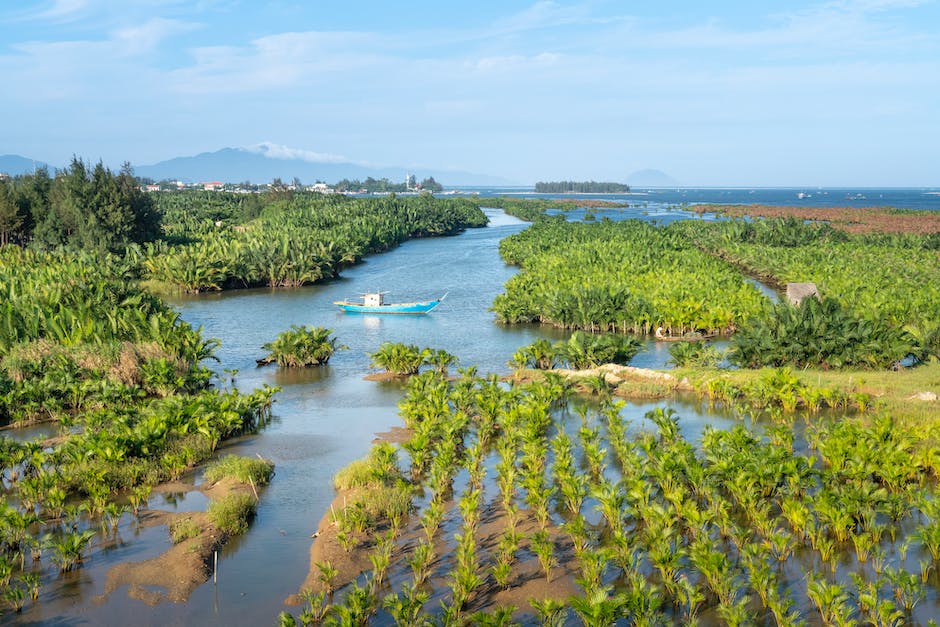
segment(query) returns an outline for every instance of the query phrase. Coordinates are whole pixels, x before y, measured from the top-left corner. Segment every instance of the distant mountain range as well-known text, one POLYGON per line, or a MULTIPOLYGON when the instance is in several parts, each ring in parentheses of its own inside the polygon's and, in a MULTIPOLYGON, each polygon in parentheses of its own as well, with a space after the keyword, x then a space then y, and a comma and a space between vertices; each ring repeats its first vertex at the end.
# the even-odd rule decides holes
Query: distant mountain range
MULTIPOLYGON (((186 157, 178 157, 150 165, 134 165, 134 171, 137 176, 161 180, 179 180, 189 183, 216 181, 228 183, 250 182, 256 184, 268 183, 277 177, 289 184, 295 177, 307 185, 320 181, 332 184, 344 179, 386 178, 394 182, 404 182, 406 174, 414 174, 418 182, 430 176, 445 186, 507 186, 515 183, 502 177, 460 171, 397 167, 375 167, 348 162, 316 161, 300 158, 281 158, 266 156, 263 150, 252 150, 240 148, 224 148, 220 150, 186 157)), ((17 155, 2 155, 0 159, 0 171, 13 176, 29 173, 46 164, 17 155)), ((50 171, 59 166, 48 166, 50 171)))
MULTIPOLYGON (((48 168, 48 164, 17 155, 0 155, 0 173, 4 173, 13 176, 31 173, 36 169, 44 166, 48 168)), ((54 168, 49 168, 50 172, 54 168)))
MULTIPOLYGON (((368 166, 350 162, 327 160, 313 160, 301 157, 283 158, 266 154, 268 147, 263 144, 253 149, 231 148, 184 157, 178 157, 150 165, 134 165, 135 175, 156 180, 179 180, 189 183, 216 181, 228 183, 250 182, 256 184, 267 183, 278 177, 288 184, 295 178, 308 185, 320 181, 332 184, 344 179, 386 178, 394 182, 404 182, 406 174, 414 174, 419 181, 431 176, 446 187, 471 186, 480 187, 517 185, 519 183, 497 176, 460 171, 413 168, 368 166)), ((627 177, 626 183, 634 187, 675 187, 680 184, 673 178, 658 170, 647 169, 634 172, 627 177)), ((2 155, 0 159, 0 171, 14 176, 33 172, 37 167, 46 166, 52 171, 58 167, 17 155, 2 155)))
POLYGON ((376 167, 347 162, 330 162, 312 161, 300 158, 279 158, 266 156, 263 152, 238 148, 225 148, 218 151, 203 153, 190 157, 179 157, 151 165, 134 167, 138 176, 147 177, 157 180, 169 179, 187 182, 216 181, 235 183, 249 181, 256 184, 269 182, 277 177, 288 183, 296 177, 305 185, 319 181, 333 184, 343 179, 386 178, 394 182, 403 182, 407 174, 414 174, 418 181, 430 177, 447 186, 464 185, 468 186, 507 185, 513 183, 500 177, 467 172, 399 167, 376 167))

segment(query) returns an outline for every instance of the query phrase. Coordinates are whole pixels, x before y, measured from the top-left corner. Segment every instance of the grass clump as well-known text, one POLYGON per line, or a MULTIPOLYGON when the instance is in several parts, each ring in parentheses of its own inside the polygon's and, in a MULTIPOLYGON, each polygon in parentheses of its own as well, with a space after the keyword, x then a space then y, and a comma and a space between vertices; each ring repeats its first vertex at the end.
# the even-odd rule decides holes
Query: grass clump
POLYGON ((178 544, 184 541, 198 536, 202 531, 201 527, 190 517, 175 519, 169 525, 170 537, 174 544, 178 544))
POLYGON ((274 465, 271 461, 258 458, 245 457, 233 455, 226 456, 208 465, 204 474, 206 480, 214 482, 226 478, 233 478, 244 484, 267 485, 274 474, 274 465))
POLYGON ((250 523, 256 513, 256 500, 249 494, 233 494, 211 503, 208 512, 210 522, 217 528, 230 535, 239 535, 247 531, 250 523))
POLYGON ((334 519, 344 529, 361 532, 385 522, 399 521, 412 510, 413 487, 405 481, 398 466, 398 450, 393 444, 383 442, 374 445, 367 458, 355 461, 337 473, 334 479, 334 484, 337 489, 350 491, 345 500, 345 505, 342 510, 334 512, 334 519))
POLYGON ((338 471, 334 478, 334 487, 339 490, 347 490, 368 485, 372 481, 374 476, 371 463, 369 459, 362 459, 351 462, 350 464, 338 471))

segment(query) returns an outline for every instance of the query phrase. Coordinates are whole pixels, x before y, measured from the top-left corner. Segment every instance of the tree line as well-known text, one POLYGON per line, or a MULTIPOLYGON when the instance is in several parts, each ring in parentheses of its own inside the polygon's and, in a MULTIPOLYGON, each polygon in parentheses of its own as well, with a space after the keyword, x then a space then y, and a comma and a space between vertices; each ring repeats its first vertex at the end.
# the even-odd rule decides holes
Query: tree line
POLYGON ((88 249, 117 250, 131 243, 150 241, 160 236, 160 217, 151 198, 141 190, 129 163, 125 163, 116 175, 99 161, 93 168, 74 156, 69 166, 51 176, 46 168, 37 169, 35 173, 0 180, 0 244, 35 244, 42 248, 51 248, 62 245, 88 249))
MULTIPOLYGON (((372 177, 368 177, 363 181, 356 179, 350 180, 345 178, 338 182, 333 186, 336 191, 345 192, 351 192, 364 191, 370 193, 381 193, 402 192, 409 191, 405 183, 393 183, 386 178, 376 179, 372 177)), ((424 179, 417 186, 422 190, 437 192, 443 191, 443 186, 439 183, 432 176, 424 179)))
POLYGON ((630 191, 629 185, 619 183, 611 182, 579 181, 559 181, 555 182, 536 182, 535 189, 535 193, 625 193, 630 191))

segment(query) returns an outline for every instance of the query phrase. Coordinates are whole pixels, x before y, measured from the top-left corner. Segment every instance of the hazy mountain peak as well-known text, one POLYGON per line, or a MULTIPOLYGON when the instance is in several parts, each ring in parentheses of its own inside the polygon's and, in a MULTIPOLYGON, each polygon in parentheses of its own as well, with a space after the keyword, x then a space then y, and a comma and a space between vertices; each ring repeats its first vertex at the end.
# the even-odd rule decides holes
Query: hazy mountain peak
POLYGON ((678 181, 662 171, 655 169, 643 169, 634 172, 627 177, 627 183, 633 187, 675 187, 681 185, 678 181))
POLYGON ((154 164, 134 167, 136 175, 158 180, 180 180, 192 182, 209 181, 266 183, 278 178, 288 181, 298 177, 304 185, 319 181, 335 183, 343 179, 385 178, 395 182, 404 182, 406 174, 413 174, 420 180, 431 176, 447 187, 508 185, 513 183, 497 176, 460 171, 452 171, 418 167, 381 167, 352 162, 343 157, 283 146, 268 141, 249 148, 227 148, 186 157, 178 157, 154 164))

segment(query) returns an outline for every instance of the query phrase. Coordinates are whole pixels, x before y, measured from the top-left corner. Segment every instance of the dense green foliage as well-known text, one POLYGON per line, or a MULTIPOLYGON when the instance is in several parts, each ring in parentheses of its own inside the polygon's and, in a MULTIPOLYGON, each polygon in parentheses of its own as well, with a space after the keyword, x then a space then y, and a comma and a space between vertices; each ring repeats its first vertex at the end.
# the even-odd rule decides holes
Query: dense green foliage
POLYGON ((232 494, 211 503, 208 510, 208 516, 211 524, 230 536, 239 535, 246 532, 256 514, 257 506, 256 500, 249 494, 232 494))
POLYGON ((369 193, 382 193, 403 192, 407 191, 405 183, 393 183, 386 178, 376 179, 372 177, 368 177, 363 181, 356 179, 343 179, 332 186, 337 192, 358 192, 363 191, 369 193))
POLYGON ((274 363, 284 367, 304 367, 322 365, 326 364, 335 352, 347 348, 337 343, 337 339, 329 336, 333 330, 322 327, 293 325, 290 329, 279 334, 273 342, 266 343, 263 348, 270 351, 269 355, 258 361, 259 365, 274 363))
POLYGON ((553 343, 540 339, 529 345, 521 347, 513 356, 512 363, 515 367, 546 369, 550 369, 560 365, 567 365, 574 369, 587 369, 610 363, 626 365, 643 348, 643 344, 633 336, 613 334, 590 334, 576 330, 568 339, 553 343))
MULTIPOLYGON (((713 223, 685 220, 660 229, 635 221, 577 224, 543 218, 530 228, 503 241, 500 250, 507 262, 521 265, 523 271, 509 281, 492 306, 501 322, 543 322, 567 328, 645 333, 660 326, 665 337, 695 332, 716 333, 735 332, 731 363, 748 367, 791 365, 795 366, 884 368, 940 358, 940 258, 931 235, 850 235, 824 224, 805 223, 794 218, 713 223), (789 282, 816 282, 825 299, 798 308, 783 304, 772 308, 735 267, 780 287, 789 282)), ((713 363, 719 356, 681 345, 672 361, 681 364, 713 363)))
MULTIPOLYGON (((392 183, 387 178, 375 179, 372 177, 368 177, 363 181, 356 179, 352 180, 344 179, 336 183, 333 187, 337 192, 352 192, 383 193, 404 192, 409 191, 405 183, 392 183)), ((443 186, 435 180, 432 176, 425 179, 419 183, 420 189, 432 192, 438 192, 443 191, 443 186)))
POLYGON ((535 187, 535 193, 625 193, 630 191, 629 185, 619 183, 611 182, 579 181, 558 181, 554 182, 536 182, 535 187))
POLYGON ((0 419, 17 421, 56 416, 107 404, 117 398, 160 393, 165 387, 195 390, 205 387, 210 373, 198 362, 211 355, 216 342, 202 339, 199 332, 180 320, 178 314, 155 297, 140 290, 126 280, 127 264, 117 257, 85 254, 45 253, 8 246, 0 249, 0 419))
POLYGON ((268 388, 249 394, 211 389, 212 372, 202 363, 211 356, 218 342, 205 339, 167 305, 139 288, 128 277, 132 262, 109 254, 50 252, 7 246, 0 248, 0 423, 45 421, 59 425, 60 438, 20 442, 0 437, 0 471, 6 496, 0 508, 0 575, 7 562, 16 581, 9 590, 30 587, 42 570, 43 549, 62 572, 78 567, 98 529, 112 533, 130 506, 135 516, 146 505, 152 485, 178 476, 210 458, 223 440, 257 429, 268 418, 274 390, 268 388), (31 552, 36 562, 24 565, 23 556, 31 552))
POLYGON ((160 235, 160 217, 150 197, 140 190, 129 164, 125 164, 119 174, 115 175, 100 162, 92 170, 80 159, 74 158, 69 167, 51 177, 45 169, 11 179, 0 180, 0 245, 9 243, 32 244, 47 248, 65 245, 76 248, 104 250, 118 250, 129 244, 151 241, 160 235))
MULTIPOLYGON (((387 516, 385 526, 363 515, 367 503, 335 514, 343 548, 374 567, 364 576, 340 580, 330 564, 322 564, 324 586, 310 595, 299 624, 352 622, 362 624, 509 624, 510 614, 527 624, 568 624, 576 615, 584 625, 643 624, 693 624, 708 616, 729 624, 856 624, 898 625, 918 622, 914 608, 923 602, 935 613, 935 570, 940 559, 940 506, 934 481, 940 470, 935 426, 901 427, 888 418, 820 420, 802 436, 783 415, 758 433, 742 424, 728 431, 706 427, 698 443, 683 437, 679 417, 669 410, 651 410, 642 425, 632 425, 622 416, 622 406, 603 399, 596 408, 564 401, 567 390, 554 379, 510 387, 466 374, 453 382, 430 372, 414 377, 399 408, 412 437, 401 446, 407 457, 402 475, 411 477, 412 493, 423 495, 416 515, 421 528, 401 525, 399 513, 387 516), (499 593, 531 582, 536 562, 545 581, 545 599, 530 599, 529 607, 512 608, 499 593), (411 568, 389 566, 390 555, 411 568)), ((356 471, 357 485, 365 485, 376 472, 402 483, 395 448, 383 441, 356 471)), ((785 370, 772 374, 780 385, 790 385, 793 377, 785 370)), ((291 615, 282 615, 280 624, 298 624, 291 615)))
MULTIPOLYGON (((399 198, 361 199, 338 195, 292 194, 287 198, 265 205, 257 218, 243 224, 227 223, 221 213, 224 206, 234 220, 252 211, 253 203, 230 196, 221 206, 211 210, 200 206, 199 196, 187 196, 180 203, 184 210, 169 214, 164 228, 182 243, 148 245, 143 262, 147 277, 193 292, 247 286, 294 287, 337 276, 342 267, 358 262, 364 255, 387 250, 410 238, 455 234, 468 227, 484 226, 487 218, 474 202, 463 199, 437 199, 431 196, 399 198)), ((163 204, 174 202, 171 194, 161 194, 163 204)))
POLYGON ((848 367, 887 368, 900 363, 905 358, 920 353, 921 349, 911 335, 900 327, 891 325, 883 318, 865 319, 840 304, 838 300, 827 297, 820 301, 814 298, 805 299, 799 307, 785 302, 779 303, 765 316, 750 321, 734 334, 729 358, 731 362, 745 367, 782 366, 837 368, 848 367))
POLYGON ((500 243, 500 253, 507 262, 520 265, 523 270, 506 283, 505 292, 497 297, 493 306, 499 320, 509 323, 542 322, 566 328, 647 333, 660 326, 668 334, 679 334, 690 331, 727 332, 743 321, 760 313, 766 306, 766 299, 731 265, 702 252, 668 229, 658 229, 647 223, 634 220, 619 222, 603 221, 591 224, 568 223, 560 220, 544 220, 500 243))
POLYGON ((683 226, 698 245, 782 287, 791 282, 816 282, 821 295, 834 298, 867 319, 881 318, 892 324, 922 327, 940 318, 940 257, 933 235, 866 234, 849 235, 828 226, 802 222, 792 219, 730 221, 709 224, 688 222, 683 226))
POLYGON ((714 223, 685 222, 673 226, 700 247, 780 287, 790 282, 815 282, 824 299, 822 304, 812 302, 800 309, 781 306, 743 326, 735 338, 737 363, 745 364, 889 367, 909 355, 920 361, 940 358, 940 258, 933 235, 871 233, 850 235, 824 224, 807 223, 791 218, 750 221, 739 220, 714 223))
POLYGON ((723 352, 706 342, 698 341, 677 341, 669 346, 670 363, 678 367, 688 366, 703 367, 715 367, 725 358, 723 352))
POLYGON ((290 198, 294 195, 273 190, 266 193, 236 193, 216 191, 184 190, 182 191, 167 191, 150 194, 162 218, 164 235, 171 241, 178 240, 184 242, 190 237, 209 230, 217 221, 225 225, 241 224, 259 217, 264 206, 290 198))

